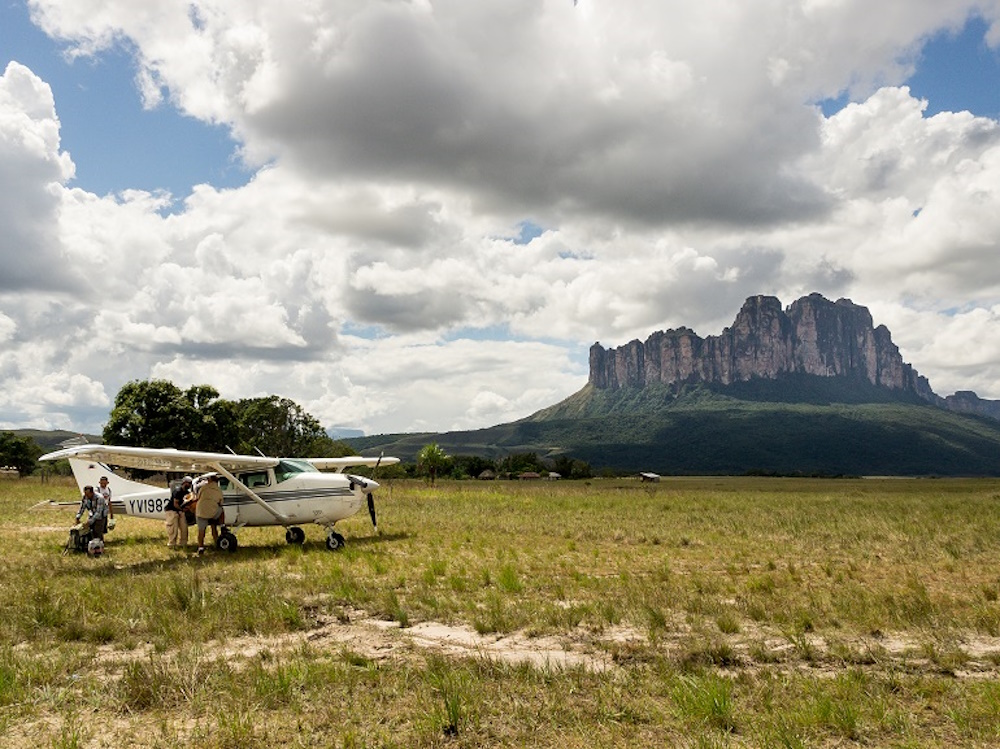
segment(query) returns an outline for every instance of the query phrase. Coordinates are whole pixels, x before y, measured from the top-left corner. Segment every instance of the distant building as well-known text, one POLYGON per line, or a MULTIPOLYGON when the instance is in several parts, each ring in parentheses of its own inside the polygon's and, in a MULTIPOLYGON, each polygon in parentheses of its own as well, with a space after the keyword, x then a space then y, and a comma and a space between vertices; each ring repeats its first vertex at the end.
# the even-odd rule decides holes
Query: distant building
POLYGON ((534 472, 523 472, 518 475, 519 480, 537 480, 541 479, 541 474, 534 472))
POLYGON ((660 481, 660 477, 658 474, 650 472, 641 472, 639 476, 642 482, 658 483, 660 481))
POLYGON ((476 477, 480 480, 496 480, 496 473, 489 469, 485 469, 476 477))

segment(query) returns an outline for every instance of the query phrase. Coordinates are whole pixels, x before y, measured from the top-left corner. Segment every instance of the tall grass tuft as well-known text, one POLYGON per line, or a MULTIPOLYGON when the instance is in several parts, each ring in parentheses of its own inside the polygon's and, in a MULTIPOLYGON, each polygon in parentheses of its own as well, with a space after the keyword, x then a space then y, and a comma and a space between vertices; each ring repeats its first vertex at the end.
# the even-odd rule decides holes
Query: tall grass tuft
POLYGON ((462 667, 435 655, 429 660, 427 670, 428 680, 437 699, 431 712, 432 721, 446 737, 456 737, 466 728, 470 718, 472 688, 470 673, 462 667))
POLYGON ((147 659, 139 659, 128 662, 113 689, 114 698, 121 712, 132 713, 158 709, 167 709, 196 702, 201 695, 211 695, 212 684, 218 680, 219 676, 230 672, 230 667, 223 661, 218 662, 203 660, 196 653, 189 656, 171 656, 152 654, 147 659))
POLYGON ((212 743, 219 749, 253 749, 266 746, 267 742, 265 736, 257 731, 254 711, 248 708, 242 708, 231 711, 221 711, 217 720, 217 724, 212 743))
POLYGON ((733 696, 733 684, 731 680, 712 674, 681 676, 672 691, 672 699, 683 719, 699 724, 703 724, 725 732, 734 732, 737 727, 734 711, 733 696))
POLYGON ((497 585, 500 590, 509 593, 519 593, 523 591, 524 587, 520 580, 517 570, 512 564, 507 563, 503 565, 499 571, 497 578, 497 585))
POLYGON ((190 575, 175 575, 170 577, 169 588, 169 600, 175 609, 190 616, 197 616, 208 606, 209 596, 202 584, 198 568, 194 568, 190 575))
MULTIPOLYGON (((52 739, 51 746, 52 749, 80 749, 84 746, 80 731, 78 727, 69 725, 63 725, 58 735, 52 739)), ((69 718, 67 722, 72 722, 73 718, 69 718)))
POLYGON ((385 592, 384 600, 385 612, 390 620, 398 622, 401 628, 405 628, 410 626, 410 622, 409 615, 403 607, 395 590, 396 589, 390 589, 385 592))

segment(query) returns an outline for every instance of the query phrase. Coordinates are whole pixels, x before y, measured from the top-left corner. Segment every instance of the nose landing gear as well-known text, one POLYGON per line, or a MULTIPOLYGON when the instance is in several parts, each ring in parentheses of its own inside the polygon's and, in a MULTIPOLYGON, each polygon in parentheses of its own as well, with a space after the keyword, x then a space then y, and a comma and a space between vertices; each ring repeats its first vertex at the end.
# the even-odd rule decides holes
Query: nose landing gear
POLYGON ((346 542, 344 537, 342 535, 331 529, 326 539, 326 546, 329 550, 334 551, 341 550, 344 546, 346 542))

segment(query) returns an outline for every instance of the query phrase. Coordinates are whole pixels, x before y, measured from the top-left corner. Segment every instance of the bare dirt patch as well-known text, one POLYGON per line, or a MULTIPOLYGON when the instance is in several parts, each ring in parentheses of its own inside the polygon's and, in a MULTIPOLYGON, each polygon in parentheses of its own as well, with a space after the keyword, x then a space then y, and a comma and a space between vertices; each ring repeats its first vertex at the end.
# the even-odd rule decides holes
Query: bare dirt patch
POLYGON ((530 637, 522 633, 482 635, 469 626, 444 624, 439 622, 423 622, 404 628, 396 622, 370 617, 364 610, 353 610, 336 619, 319 620, 316 627, 306 632, 294 633, 273 637, 260 636, 232 638, 225 641, 206 643, 205 650, 229 659, 252 658, 264 653, 293 649, 305 643, 323 649, 345 649, 374 661, 408 660, 432 653, 459 658, 484 658, 512 664, 528 663, 540 668, 582 668, 594 671, 605 671, 612 667, 612 659, 607 653, 575 640, 553 637, 530 637))
MULTIPOLYGON (((293 651, 306 645, 320 650, 348 652, 377 663, 408 662, 417 663, 433 653, 450 658, 485 659, 513 665, 528 664, 540 669, 580 668, 599 673, 630 665, 635 658, 643 662, 655 652, 682 662, 688 660, 729 672, 766 669, 836 675, 846 668, 883 670, 889 668, 942 674, 961 679, 1000 678, 1000 638, 966 633, 943 636, 891 633, 830 637, 811 632, 793 637, 759 628, 733 635, 698 633, 683 625, 658 635, 654 644, 644 632, 622 625, 595 632, 580 630, 557 636, 531 636, 525 632, 481 634, 469 625, 424 621, 404 628, 397 622, 373 617, 361 609, 348 609, 335 617, 319 616, 311 629, 272 636, 250 635, 210 641, 201 646, 204 653, 224 659, 235 667, 261 656, 293 651)), ((97 662, 112 672, 127 662, 150 657, 154 649, 147 644, 125 652, 110 645, 97 648, 97 662)))

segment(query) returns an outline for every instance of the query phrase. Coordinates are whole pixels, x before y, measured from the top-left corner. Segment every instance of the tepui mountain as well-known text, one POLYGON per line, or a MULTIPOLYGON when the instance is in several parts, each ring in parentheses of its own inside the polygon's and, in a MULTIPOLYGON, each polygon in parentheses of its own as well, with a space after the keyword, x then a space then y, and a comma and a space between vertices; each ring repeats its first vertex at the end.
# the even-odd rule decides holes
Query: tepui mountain
POLYGON ((379 448, 407 459, 433 440, 451 454, 476 454, 494 458, 514 452, 533 452, 550 457, 565 455, 591 463, 596 468, 652 471, 667 474, 725 474, 762 473, 832 475, 1000 475, 1000 401, 985 400, 968 391, 942 398, 901 355, 886 325, 875 325, 868 309, 845 298, 833 302, 814 292, 783 308, 777 297, 760 295, 748 298, 732 324, 717 335, 702 337, 686 327, 652 333, 645 341, 635 340, 616 348, 591 347, 589 381, 578 393, 518 421, 475 431, 412 435, 382 435, 350 441, 360 447, 379 448))

